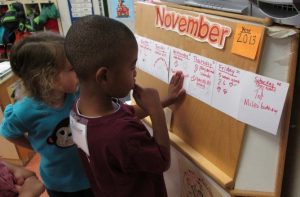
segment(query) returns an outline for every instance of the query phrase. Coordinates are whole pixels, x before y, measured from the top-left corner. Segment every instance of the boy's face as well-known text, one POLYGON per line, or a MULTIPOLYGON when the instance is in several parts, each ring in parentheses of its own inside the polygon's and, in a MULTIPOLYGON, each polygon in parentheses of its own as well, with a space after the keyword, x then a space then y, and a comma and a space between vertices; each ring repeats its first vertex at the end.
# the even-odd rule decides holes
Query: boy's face
POLYGON ((127 42, 124 46, 123 44, 122 54, 119 58, 118 65, 114 65, 114 66, 111 70, 110 68, 111 76, 111 80, 110 78, 111 83, 110 88, 110 96, 120 98, 124 97, 128 94, 130 90, 134 88, 135 83, 136 71, 137 51, 137 46, 136 42, 132 41, 127 42))

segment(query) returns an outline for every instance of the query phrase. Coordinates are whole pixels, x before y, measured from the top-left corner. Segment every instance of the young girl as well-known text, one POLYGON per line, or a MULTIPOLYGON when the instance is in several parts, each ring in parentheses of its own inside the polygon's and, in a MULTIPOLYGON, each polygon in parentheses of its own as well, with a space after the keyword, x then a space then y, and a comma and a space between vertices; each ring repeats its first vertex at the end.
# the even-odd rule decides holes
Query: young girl
POLYGON ((40 173, 48 193, 50 197, 63 196, 93 196, 89 188, 89 184, 83 169, 69 129, 69 114, 75 99, 78 81, 74 72, 65 55, 64 48, 64 38, 57 34, 46 32, 42 32, 25 38, 14 45, 11 51, 10 60, 11 66, 14 73, 21 78, 28 93, 28 96, 14 104, 6 107, 4 114, 4 119, 0 129, 0 134, 15 144, 31 148, 40 154, 41 158, 40 169, 40 173))

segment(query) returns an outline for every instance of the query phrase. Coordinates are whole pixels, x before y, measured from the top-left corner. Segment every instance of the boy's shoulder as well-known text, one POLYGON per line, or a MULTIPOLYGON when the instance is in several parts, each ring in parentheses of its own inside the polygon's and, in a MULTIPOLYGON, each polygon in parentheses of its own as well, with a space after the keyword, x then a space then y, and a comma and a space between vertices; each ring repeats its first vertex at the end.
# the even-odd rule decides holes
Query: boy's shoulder
POLYGON ((120 106, 119 113, 116 113, 116 116, 112 116, 112 121, 114 122, 114 126, 120 128, 122 129, 120 130, 127 130, 135 132, 137 130, 145 130, 145 126, 144 125, 139 118, 135 116, 134 107, 131 105, 120 103, 120 106))

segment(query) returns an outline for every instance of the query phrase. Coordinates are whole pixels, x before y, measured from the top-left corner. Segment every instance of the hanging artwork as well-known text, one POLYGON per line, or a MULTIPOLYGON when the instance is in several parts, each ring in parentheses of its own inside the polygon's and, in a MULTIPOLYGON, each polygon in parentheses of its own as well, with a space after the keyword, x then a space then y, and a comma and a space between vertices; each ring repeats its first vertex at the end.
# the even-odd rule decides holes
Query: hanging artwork
POLYGON ((134 11, 133 0, 112 0, 108 2, 109 4, 109 14, 111 18, 115 18, 115 19, 119 18, 128 19, 133 19, 134 17, 134 11))
POLYGON ((182 159, 183 160, 179 160, 179 165, 181 176, 182 189, 181 193, 181 197, 222 197, 222 195, 218 190, 212 183, 206 175, 202 173, 199 169, 196 168, 186 160, 182 159))
POLYGON ((70 15, 71 21, 72 23, 76 21, 78 18, 89 15, 93 15, 94 13, 92 0, 68 0, 68 3, 70 15))
POLYGON ((109 0, 111 1, 107 1, 108 9, 109 13, 109 17, 120 21, 127 25, 133 32, 134 28, 134 4, 133 0, 109 0))

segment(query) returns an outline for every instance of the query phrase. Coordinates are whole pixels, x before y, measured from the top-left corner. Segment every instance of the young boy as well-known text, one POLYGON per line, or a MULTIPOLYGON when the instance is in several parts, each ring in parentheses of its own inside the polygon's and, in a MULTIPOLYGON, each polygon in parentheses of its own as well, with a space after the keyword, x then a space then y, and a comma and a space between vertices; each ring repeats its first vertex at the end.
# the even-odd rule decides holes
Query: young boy
POLYGON ((177 98, 185 95, 182 89, 183 73, 178 73, 172 77, 169 95, 161 105, 157 90, 145 89, 135 84, 137 54, 138 48, 136 40, 132 32, 123 24, 115 20, 99 16, 87 16, 80 19, 73 24, 67 33, 65 45, 66 54, 76 73, 80 84, 80 96, 71 113, 70 124, 74 140, 77 145, 95 195, 100 196, 136 196, 140 197, 155 196, 160 197, 167 196, 163 174, 170 166, 170 143, 164 115, 163 107, 174 103, 177 98), (132 88, 134 98, 139 107, 134 107, 123 104, 117 99, 126 96, 132 88), (152 123, 154 137, 152 138, 143 124, 139 119, 145 117, 146 113, 150 115, 152 123))

